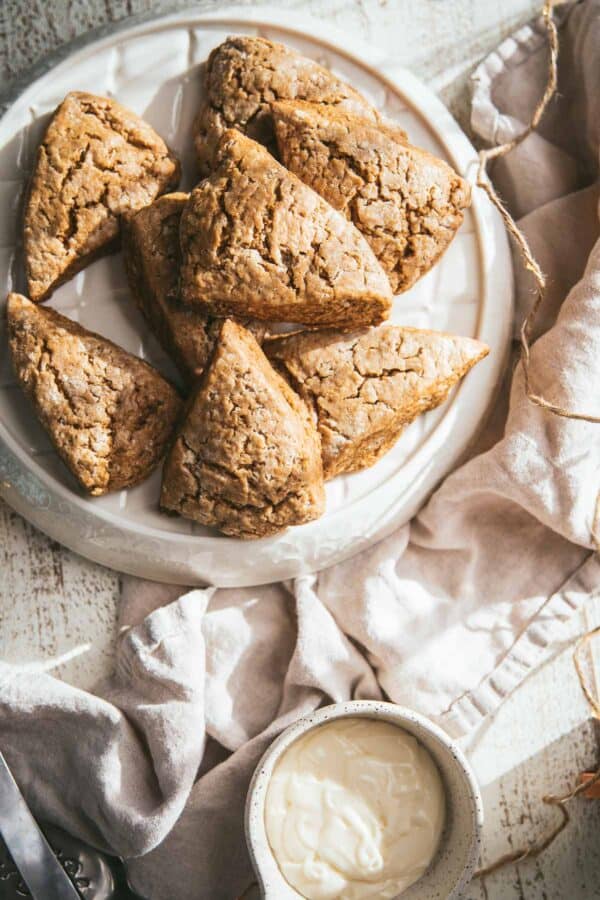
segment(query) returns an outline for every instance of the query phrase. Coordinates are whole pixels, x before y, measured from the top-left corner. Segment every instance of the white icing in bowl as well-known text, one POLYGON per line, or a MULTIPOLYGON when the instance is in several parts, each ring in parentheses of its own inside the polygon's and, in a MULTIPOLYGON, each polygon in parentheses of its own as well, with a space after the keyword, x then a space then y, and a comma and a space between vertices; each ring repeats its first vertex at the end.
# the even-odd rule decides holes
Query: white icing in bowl
POLYGON ((389 722, 361 717, 343 717, 302 734, 279 758, 270 777, 265 806, 265 825, 269 844, 284 877, 307 900, 356 900, 397 897, 424 874, 437 850, 445 819, 445 798, 441 777, 432 757, 413 736, 389 722))

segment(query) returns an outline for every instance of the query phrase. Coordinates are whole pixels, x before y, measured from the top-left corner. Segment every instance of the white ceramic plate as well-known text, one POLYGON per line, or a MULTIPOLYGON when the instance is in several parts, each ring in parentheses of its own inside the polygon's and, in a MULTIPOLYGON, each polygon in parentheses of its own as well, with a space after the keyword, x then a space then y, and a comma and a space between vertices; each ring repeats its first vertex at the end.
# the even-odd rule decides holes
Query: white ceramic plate
MULTIPOLYGON (((436 267, 394 303, 393 322, 478 337, 491 345, 491 355, 470 374, 442 407, 419 418, 404 434, 395 447, 371 470, 333 480, 327 487, 327 512, 320 520, 271 538, 249 543, 231 539, 185 520, 163 516, 157 508, 161 472, 134 489, 95 499, 83 498, 15 384, 7 355, 3 315, 0 338, 0 492, 9 504, 53 538, 92 559, 115 569, 158 580, 236 586, 264 583, 321 569, 354 554, 409 520, 435 486, 467 448, 493 397, 507 349, 512 298, 512 273, 506 237, 501 222, 484 195, 476 190, 472 208, 451 247, 436 267)), ((187 12, 148 21, 115 32, 81 48, 31 83, 12 105, 0 123, 0 293, 25 289, 19 247, 19 209, 35 150, 49 115, 68 91, 77 89, 113 96, 149 121, 183 160, 183 189, 192 186, 194 170, 190 128, 202 94, 199 68, 211 49, 232 33, 258 34, 286 43, 331 68, 364 93, 382 113, 400 123, 413 142, 445 158, 460 172, 473 180, 475 151, 441 103, 418 81, 381 52, 320 22, 264 8, 253 10, 245 8, 210 14, 187 12)), ((96 262, 55 292, 50 305, 147 360, 173 377, 175 372, 130 300, 121 260, 117 254, 96 262)))

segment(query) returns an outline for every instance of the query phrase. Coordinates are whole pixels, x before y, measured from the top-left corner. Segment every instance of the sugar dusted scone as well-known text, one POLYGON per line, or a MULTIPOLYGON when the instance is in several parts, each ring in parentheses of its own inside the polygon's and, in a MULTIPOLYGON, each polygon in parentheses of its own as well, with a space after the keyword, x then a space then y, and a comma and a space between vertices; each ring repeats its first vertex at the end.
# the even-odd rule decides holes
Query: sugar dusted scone
POLYGON ((224 133, 218 150, 216 171, 194 189, 181 217, 180 234, 182 255, 181 300, 212 315, 249 316, 263 320, 329 325, 346 328, 377 324, 388 317, 393 296, 387 279, 368 244, 357 229, 310 188, 279 164, 264 147, 234 129, 224 133))
MULTIPOLYGON (((124 216, 122 223, 123 251, 126 270, 132 294, 154 333, 189 382, 198 377, 205 368, 221 329, 223 319, 212 318, 197 308, 184 305, 179 298, 179 279, 181 258, 179 240, 179 228, 181 215, 189 196, 183 192, 164 195, 151 204, 134 213, 124 216)), ((260 341, 264 335, 266 325, 257 322, 244 322, 260 341)))
POLYGON ((321 437, 324 473, 326 478, 372 466, 396 442, 403 428, 423 412, 441 404, 447 397, 451 389, 477 362, 488 354, 489 348, 478 340, 432 331, 387 325, 353 334, 341 334, 335 331, 314 332, 278 338, 268 342, 266 350, 271 360, 313 411, 321 437))
POLYGON ((39 147, 30 182, 24 217, 24 254, 29 296, 36 302, 46 299, 56 287, 101 255, 115 248, 119 233, 119 217, 125 212, 141 208, 178 184, 180 165, 158 134, 139 117, 113 100, 86 93, 69 93, 54 113, 39 147))
POLYGON ((306 406, 270 365, 253 336, 240 325, 229 320, 224 325, 212 360, 188 408, 187 414, 165 463, 161 499, 163 509, 175 512, 208 526, 214 526, 226 534, 243 538, 260 538, 319 517, 324 512, 324 490, 319 438, 306 406))
POLYGON ((221 136, 227 128, 235 127, 273 150, 275 145, 269 104, 278 99, 299 99, 337 106, 377 120, 377 113, 365 98, 322 66, 281 44, 258 37, 231 37, 214 49, 208 59, 205 72, 205 100, 194 125, 195 143, 200 173, 206 176, 212 167, 214 152, 221 136))
POLYGON ((88 493, 97 495, 135 485, 148 476, 163 456, 180 412, 181 402, 175 390, 159 373, 146 363, 49 308, 36 305, 21 295, 10 294, 7 305, 8 337, 13 366, 20 385, 33 404, 38 417, 65 463, 88 493))
POLYGON ((448 246, 463 221, 463 212, 470 202, 470 187, 449 165, 426 151, 408 144, 404 133, 387 124, 375 123, 335 108, 295 102, 280 102, 272 105, 279 153, 284 164, 356 225, 366 238, 386 273, 395 293, 406 290, 431 268, 448 246))

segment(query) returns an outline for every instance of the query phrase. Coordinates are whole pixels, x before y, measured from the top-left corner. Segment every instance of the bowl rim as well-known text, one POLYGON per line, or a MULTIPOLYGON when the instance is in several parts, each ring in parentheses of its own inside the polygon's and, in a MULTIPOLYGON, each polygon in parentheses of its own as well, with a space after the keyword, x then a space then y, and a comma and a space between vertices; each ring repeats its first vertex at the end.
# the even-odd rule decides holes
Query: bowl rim
MULTIPOLYGON (((367 700, 354 700, 329 704, 301 717, 286 728, 272 742, 257 763, 247 792, 244 823, 246 841, 253 868, 263 897, 275 900, 302 900, 302 896, 284 878, 269 844, 264 821, 264 811, 268 785, 275 764, 289 746, 306 733, 327 722, 342 718, 363 717, 386 721, 404 728, 419 740, 419 735, 410 729, 420 730, 432 738, 451 764, 456 767, 466 788, 466 797, 469 803, 471 832, 465 864, 458 879, 452 886, 446 900, 457 898, 471 878, 478 862, 484 816, 481 792, 474 772, 462 749, 441 727, 427 717, 408 708, 387 701, 367 700)), ((447 785, 442 772, 439 773, 447 790, 447 785)), ((402 896, 410 897, 404 891, 402 896)))

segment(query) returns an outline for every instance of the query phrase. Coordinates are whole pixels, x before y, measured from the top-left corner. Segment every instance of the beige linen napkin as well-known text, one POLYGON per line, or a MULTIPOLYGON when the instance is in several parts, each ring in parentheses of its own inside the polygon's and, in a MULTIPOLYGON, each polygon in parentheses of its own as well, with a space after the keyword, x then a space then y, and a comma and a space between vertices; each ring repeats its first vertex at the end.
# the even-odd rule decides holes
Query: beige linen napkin
MULTIPOLYGON (((240 590, 183 590, 132 580, 125 581, 116 674, 93 694, 78 691, 46 675, 32 675, 16 667, 0 666, 0 744, 36 813, 128 859, 132 886, 151 900, 234 900, 252 879, 243 837, 243 806, 250 773, 274 734, 295 718, 324 702, 388 694, 392 699, 434 716, 455 735, 469 733, 537 665, 560 646, 566 620, 600 589, 600 564, 593 550, 592 532, 600 481, 600 426, 555 417, 525 399, 521 365, 506 377, 506 388, 470 461, 448 477, 414 521, 368 551, 333 569, 283 585, 240 590)), ((549 299, 539 323, 530 369, 534 388, 556 403, 600 416, 600 253, 598 203, 600 115, 600 0, 588 0, 561 10, 560 92, 540 130, 494 170, 494 182, 517 216, 549 278, 549 299)), ((543 89, 547 50, 539 24, 521 29, 484 62, 474 75, 473 128, 481 137, 498 142, 519 133, 543 89)), ((517 275, 516 331, 532 301, 531 284, 520 270, 517 275)))

